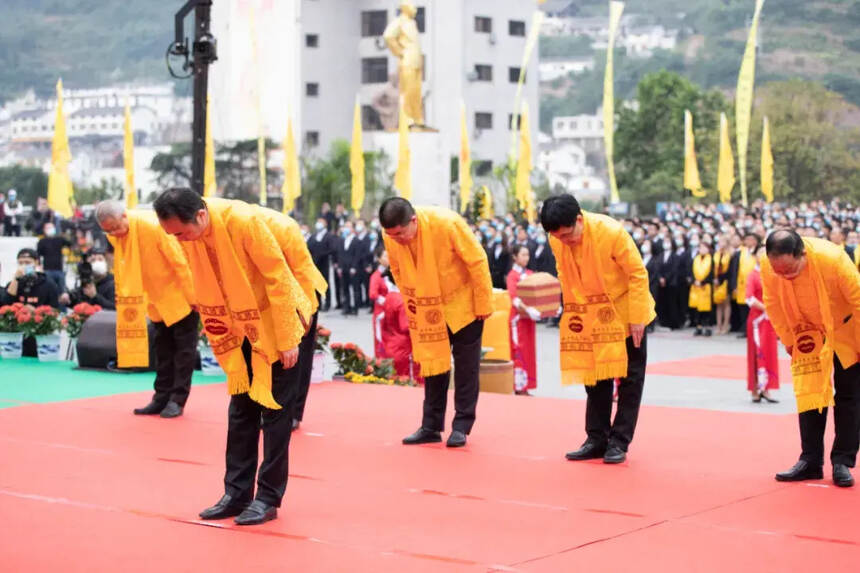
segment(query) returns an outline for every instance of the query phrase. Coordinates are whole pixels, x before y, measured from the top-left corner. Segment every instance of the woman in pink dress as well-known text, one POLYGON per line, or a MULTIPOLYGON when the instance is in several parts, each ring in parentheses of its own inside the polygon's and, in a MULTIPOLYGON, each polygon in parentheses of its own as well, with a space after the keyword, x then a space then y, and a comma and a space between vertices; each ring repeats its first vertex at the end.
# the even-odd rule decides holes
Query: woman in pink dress
MULTIPOLYGON (((747 322, 748 370, 748 389, 751 394, 753 402, 759 403, 763 399, 768 402, 773 403, 779 402, 770 396, 769 391, 779 388, 778 338, 765 311, 763 302, 762 285, 760 268, 757 262, 755 269, 748 276, 746 286, 746 301, 749 308, 749 313, 747 322)), ((757 256, 761 255, 761 249, 757 256)))
POLYGON ((518 298, 517 291, 518 283, 533 273, 526 268, 530 257, 529 248, 525 245, 515 245, 512 255, 513 259, 513 266, 506 278, 506 286, 512 302, 510 313, 510 333, 512 357, 514 364, 515 393, 521 395, 529 395, 528 390, 536 388, 536 321, 540 319, 540 313, 535 309, 526 305, 518 298))
POLYGON ((380 358, 390 358, 386 355, 382 337, 382 324, 385 301, 385 297, 388 292, 385 279, 383 275, 388 269, 389 262, 387 252, 383 250, 379 256, 379 265, 376 271, 370 275, 368 292, 369 298, 373 305, 372 318, 372 323, 374 343, 375 357, 380 358))

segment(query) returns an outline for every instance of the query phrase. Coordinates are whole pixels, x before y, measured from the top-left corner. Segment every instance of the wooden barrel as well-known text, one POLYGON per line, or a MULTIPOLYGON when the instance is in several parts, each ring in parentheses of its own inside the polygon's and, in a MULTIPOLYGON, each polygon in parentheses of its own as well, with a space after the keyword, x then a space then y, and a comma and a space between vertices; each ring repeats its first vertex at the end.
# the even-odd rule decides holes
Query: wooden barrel
POLYGON ((480 391, 507 394, 512 394, 514 391, 514 376, 513 361, 486 359, 481 361, 479 379, 480 391))

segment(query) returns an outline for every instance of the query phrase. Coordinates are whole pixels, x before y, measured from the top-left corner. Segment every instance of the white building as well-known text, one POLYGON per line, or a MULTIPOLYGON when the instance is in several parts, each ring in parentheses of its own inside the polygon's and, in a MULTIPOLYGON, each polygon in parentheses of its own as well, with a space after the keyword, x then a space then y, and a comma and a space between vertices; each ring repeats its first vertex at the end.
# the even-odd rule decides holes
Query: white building
POLYGON ((552 127, 552 134, 553 140, 559 143, 572 143, 580 147, 586 153, 602 152, 604 144, 603 117, 599 109, 597 114, 593 115, 562 116, 553 118, 552 127))
MULTIPOLYGON (((381 38, 385 26, 396 17, 398 0, 225 0, 213 4, 213 33, 218 40, 219 60, 211 68, 214 137, 229 140, 255 138, 261 133, 280 141, 284 135, 288 108, 292 110, 295 135, 305 151, 327 152, 332 141, 350 138, 355 100, 358 93, 366 132, 380 127, 370 103, 385 88, 398 65, 381 38), (252 40, 251 29, 256 30, 256 42, 252 40)), ((506 160, 511 142, 510 122, 520 68, 534 4, 520 0, 417 0, 419 29, 425 58, 424 80, 425 124, 440 131, 445 156, 456 156, 459 148, 460 101, 465 100, 474 161, 486 160, 498 163, 506 160)), ((539 111, 537 53, 534 49, 522 96, 528 104, 536 136, 539 111)), ((365 137, 365 146, 373 145, 373 135, 365 137)))
POLYGON ((579 74, 594 69, 594 59, 590 57, 586 58, 576 58, 545 60, 541 61, 539 65, 539 77, 541 82, 550 82, 560 78, 564 78, 570 74, 579 74))

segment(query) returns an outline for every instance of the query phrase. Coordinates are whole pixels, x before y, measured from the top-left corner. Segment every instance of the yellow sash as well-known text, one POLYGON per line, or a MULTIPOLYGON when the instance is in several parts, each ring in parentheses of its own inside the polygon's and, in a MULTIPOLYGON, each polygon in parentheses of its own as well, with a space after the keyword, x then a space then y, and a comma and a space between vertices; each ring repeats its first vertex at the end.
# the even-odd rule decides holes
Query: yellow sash
POLYGON ((628 362, 626 347, 627 325, 623 323, 605 287, 599 258, 594 251, 595 238, 591 227, 585 218, 582 248, 582 271, 596 277, 600 286, 601 293, 587 294, 580 268, 574 261, 571 249, 564 245, 561 251, 563 255, 557 262, 565 279, 562 283, 564 310, 560 325, 560 357, 563 385, 578 383, 592 386, 601 380, 627 377, 628 362))
POLYGON ((693 273, 695 280, 702 283, 698 286, 694 284, 690 287, 689 300, 688 299, 689 307, 695 309, 700 312, 710 312, 712 309, 712 296, 711 298, 712 284, 706 280, 711 273, 712 263, 712 259, 710 255, 697 255, 693 262, 693 273))
POLYGON ((749 273, 755 268, 756 261, 754 256, 750 253, 746 247, 742 247, 739 260, 738 271, 737 285, 735 293, 735 300, 737 304, 746 305, 746 284, 749 273))
POLYGON ((728 298, 728 281, 725 276, 728 271, 730 261, 730 257, 721 252, 714 253, 714 263, 715 279, 723 281, 714 288, 713 302, 718 305, 723 304, 728 298))
POLYGON ((451 351, 436 263, 429 217, 419 211, 417 215, 418 233, 415 239, 417 243, 417 265, 408 246, 391 241, 389 246, 400 265, 401 282, 398 286, 402 292, 409 322, 410 337, 413 345, 413 356, 420 366, 422 376, 427 377, 449 372, 451 367, 451 351), (423 272, 419 277, 418 268, 423 272))
MULTIPOLYGON (((835 339, 833 319, 824 281, 814 262, 809 243, 805 242, 807 249, 807 265, 815 288, 824 328, 806 322, 799 308, 792 282, 782 279, 777 280, 778 290, 777 298, 789 324, 794 325, 792 334, 794 338, 791 363, 792 379, 797 402, 798 412, 821 409, 833 405, 833 395, 832 378, 834 354, 832 343, 835 339)), ((768 265, 767 257, 762 257, 762 265, 768 265)))
POLYGON ((115 262, 114 269, 116 285, 116 297, 117 319, 116 332, 118 363, 119 368, 149 367, 149 347, 146 320, 146 299, 143 286, 138 227, 138 220, 132 216, 128 218, 129 230, 125 237, 120 238, 108 237, 115 249, 115 262))
POLYGON ((272 330, 265 327, 252 289, 235 252, 224 221, 218 209, 212 204, 208 209, 219 274, 213 268, 203 239, 184 244, 194 280, 199 312, 206 334, 217 360, 227 375, 228 390, 230 394, 248 393, 252 400, 270 409, 281 409, 272 394, 271 365, 279 358, 274 341, 266 334, 272 330), (249 381, 246 363, 241 348, 245 338, 252 344, 252 364, 253 380, 249 381))

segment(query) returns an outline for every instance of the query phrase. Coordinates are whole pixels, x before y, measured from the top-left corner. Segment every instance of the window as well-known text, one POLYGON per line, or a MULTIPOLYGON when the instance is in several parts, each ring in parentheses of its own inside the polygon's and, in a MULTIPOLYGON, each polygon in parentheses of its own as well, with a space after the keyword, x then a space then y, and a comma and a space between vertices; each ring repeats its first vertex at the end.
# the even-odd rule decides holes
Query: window
POLYGON ((475 129, 492 129, 492 113, 486 112, 475 112, 475 129))
MULTIPOLYGON (((522 115, 517 115, 516 125, 515 130, 519 130, 521 125, 522 115)), ((511 124, 513 120, 513 114, 508 114, 508 118, 507 125, 509 130, 511 130, 511 124)))
POLYGON ((374 10, 372 11, 363 11, 361 14, 361 33, 362 37, 374 37, 382 35, 387 25, 387 10, 374 10))
POLYGON ((319 47, 319 34, 307 34, 305 38, 305 43, 306 47, 311 48, 315 48, 319 47))
POLYGON ((473 166, 476 176, 489 176, 492 171, 492 162, 488 160, 482 160, 480 161, 474 161, 473 166))
POLYGON ((319 146, 319 131, 307 131, 305 135, 305 145, 310 148, 319 146))
POLYGON ((426 20, 425 9, 424 7, 418 7, 415 19, 416 23, 419 33, 425 33, 425 24, 426 20))
POLYGON ((475 64, 475 72, 477 76, 477 81, 485 81, 492 82, 492 66, 484 64, 475 64))
POLYGON ((362 84, 384 83, 388 81, 388 60, 386 56, 379 58, 362 58, 362 84))
POLYGON ((308 82, 306 85, 306 97, 315 97, 319 96, 319 83, 312 82, 308 82))
MULTIPOLYGON (((509 83, 518 83, 521 71, 521 67, 509 67, 509 83)), ((523 78, 524 84, 528 75, 524 74, 523 78)))
POLYGON ((509 35, 514 36, 520 36, 524 37, 526 34, 526 25, 524 21, 510 20, 509 23, 509 35))
POLYGON ((492 19, 488 17, 476 16, 475 19, 475 32, 480 33, 492 33, 492 19))
POLYGON ((378 112, 371 105, 361 105, 361 114, 362 130, 367 131, 379 131, 383 129, 383 126, 378 112))

